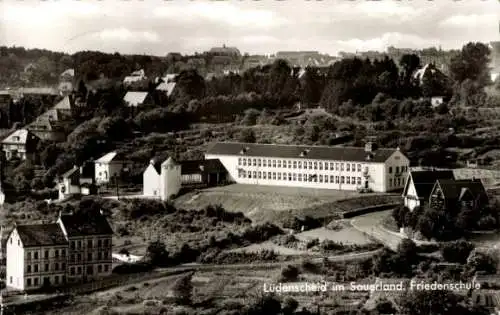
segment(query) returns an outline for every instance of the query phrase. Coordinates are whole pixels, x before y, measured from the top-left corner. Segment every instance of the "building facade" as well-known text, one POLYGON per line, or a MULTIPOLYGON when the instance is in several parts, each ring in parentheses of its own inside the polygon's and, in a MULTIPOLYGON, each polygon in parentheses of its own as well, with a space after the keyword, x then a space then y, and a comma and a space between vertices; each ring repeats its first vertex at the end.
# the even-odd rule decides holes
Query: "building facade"
POLYGON ((428 202, 429 197, 436 181, 440 179, 455 179, 453 171, 449 170, 412 170, 407 175, 405 183, 405 187, 402 195, 404 204, 411 212, 418 206, 424 206, 424 204, 428 202))
POLYGON ((57 224, 39 224, 35 225, 24 225, 16 226, 10 234, 7 240, 6 249, 7 262, 6 265, 6 286, 16 290, 30 290, 37 289, 47 286, 56 286, 63 285, 67 280, 66 275, 67 253, 68 243, 61 230, 57 224))
POLYGON ((110 275, 112 271, 112 236, 113 232, 106 218, 101 214, 90 217, 89 216, 75 214, 73 215, 60 215, 57 222, 68 242, 67 278, 69 283, 88 281, 93 279, 110 275))
POLYGON ((406 175, 409 169, 409 159, 398 149, 377 149, 372 143, 368 143, 364 148, 316 146, 277 145, 261 144, 235 143, 215 143, 210 146, 205 155, 205 159, 219 159, 227 171, 231 180, 237 183, 248 184, 286 186, 343 190, 355 190, 366 189, 378 192, 385 192, 403 188, 406 175))
POLYGON ((95 161, 95 180, 97 185, 103 184, 110 183, 112 178, 117 178, 121 176, 123 171, 127 171, 131 163, 127 160, 123 154, 114 151, 107 154, 103 156, 95 161))
POLYGON ((14 158, 18 158, 24 160, 32 155, 36 153, 36 147, 40 139, 34 134, 30 131, 26 129, 20 129, 15 131, 5 138, 2 142, 2 150, 4 153, 7 160, 14 158))

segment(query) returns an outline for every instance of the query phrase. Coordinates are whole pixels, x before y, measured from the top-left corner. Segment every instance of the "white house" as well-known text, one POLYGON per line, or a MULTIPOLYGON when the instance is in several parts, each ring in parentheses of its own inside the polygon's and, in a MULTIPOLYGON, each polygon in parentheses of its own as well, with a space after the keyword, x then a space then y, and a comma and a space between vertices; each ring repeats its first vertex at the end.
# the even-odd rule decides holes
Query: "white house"
POLYGON ((146 169, 143 174, 143 194, 144 196, 161 198, 160 197, 161 163, 160 161, 151 160, 150 163, 146 169))
POLYGON ((249 184, 287 186, 315 188, 345 190, 369 189, 377 192, 385 192, 403 188, 406 175, 409 169, 409 160, 398 148, 392 149, 377 149, 373 143, 369 142, 364 148, 358 147, 306 146, 219 142, 211 145, 205 154, 205 159, 219 159, 224 166, 232 180, 238 183, 249 184))
POLYGON ((94 185, 94 166, 89 163, 84 163, 84 165, 79 167, 75 166, 71 169, 62 175, 62 177, 59 182, 59 200, 65 199, 73 195, 89 195, 95 193, 94 185))
POLYGON ((121 175, 123 171, 128 171, 128 167, 130 163, 127 160, 122 154, 115 151, 108 153, 95 161, 95 180, 96 184, 100 184, 109 183, 111 178, 117 177, 121 175))
POLYGON ((30 131, 26 129, 20 129, 15 131, 8 136, 1 142, 3 151, 7 160, 14 158, 19 158, 24 160, 31 154, 36 153, 36 146, 40 140, 35 134, 30 131))
POLYGON ((141 81, 147 79, 146 75, 145 77, 145 72, 142 68, 141 70, 134 71, 130 76, 125 77, 123 83, 126 85, 136 82, 141 81))
POLYGON ((437 180, 442 179, 455 179, 453 171, 449 170, 411 170, 406 177, 406 181, 402 196, 404 201, 404 205, 412 211, 415 207, 424 205, 429 199, 430 194, 437 180))
POLYGON ((430 98, 432 108, 437 107, 442 104, 444 103, 444 97, 442 96, 434 96, 430 98))
POLYGON ((66 267, 68 246, 68 242, 58 224, 19 225, 14 227, 7 240, 6 247, 6 283, 7 287, 17 290, 27 290, 40 288, 44 286, 56 286, 66 284, 66 267))

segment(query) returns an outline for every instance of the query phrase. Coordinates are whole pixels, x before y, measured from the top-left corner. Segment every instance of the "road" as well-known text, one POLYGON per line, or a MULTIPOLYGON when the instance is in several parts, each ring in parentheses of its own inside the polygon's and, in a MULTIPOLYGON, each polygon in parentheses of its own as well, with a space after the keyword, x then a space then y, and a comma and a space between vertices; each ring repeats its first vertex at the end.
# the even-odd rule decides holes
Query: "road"
POLYGON ((393 250, 396 250, 400 242, 403 238, 402 236, 398 236, 392 233, 391 233, 381 226, 381 222, 386 216, 390 215, 391 210, 384 211, 376 212, 358 216, 351 220, 352 226, 358 230, 371 236, 384 244, 393 250))

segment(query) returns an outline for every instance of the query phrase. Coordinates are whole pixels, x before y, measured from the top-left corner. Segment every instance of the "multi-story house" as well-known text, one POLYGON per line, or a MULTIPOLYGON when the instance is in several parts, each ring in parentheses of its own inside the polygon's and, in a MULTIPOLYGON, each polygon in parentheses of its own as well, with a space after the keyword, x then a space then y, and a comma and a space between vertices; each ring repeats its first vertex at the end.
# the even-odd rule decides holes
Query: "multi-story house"
POLYGON ((45 286, 57 286, 66 283, 66 265, 68 246, 68 242, 58 224, 19 225, 14 227, 7 240, 6 247, 6 254, 7 258, 6 269, 6 286, 18 290, 31 290, 41 288, 45 286))
POLYGON ((109 153, 108 153, 95 161, 95 181, 97 185, 106 184, 112 182, 113 178, 119 179, 123 173, 128 171, 132 163, 128 160, 124 154, 114 151, 109 153))
POLYGON ((306 146, 240 143, 222 143, 218 142, 211 145, 205 154, 205 159, 219 159, 229 175, 229 179, 238 183, 249 184, 286 186, 343 190, 356 190, 366 189, 378 192, 386 192, 404 188, 404 180, 409 169, 409 159, 397 148, 391 149, 383 148, 377 149, 373 142, 368 142, 365 147, 306 146))
POLYGON ((112 229, 105 217, 101 214, 92 216, 80 214, 64 215, 60 214, 57 222, 62 230, 68 242, 68 268, 67 270, 68 282, 74 282, 87 281, 93 279, 110 275, 112 271, 112 229))
POLYGON ((444 179, 448 179, 450 180, 455 179, 454 174, 452 170, 413 170, 408 173, 406 180, 405 187, 402 195, 404 204, 411 212, 418 206, 422 207, 427 203, 432 190, 437 180, 444 179))

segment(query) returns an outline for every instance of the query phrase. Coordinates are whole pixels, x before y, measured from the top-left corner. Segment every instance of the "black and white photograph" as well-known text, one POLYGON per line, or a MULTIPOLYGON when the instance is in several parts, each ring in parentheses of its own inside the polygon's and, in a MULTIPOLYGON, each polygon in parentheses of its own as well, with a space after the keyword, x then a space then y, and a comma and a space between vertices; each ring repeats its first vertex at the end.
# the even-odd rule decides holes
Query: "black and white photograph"
POLYGON ((500 314, 500 1, 354 0, 225 0, 0 0, 0 315, 489 315, 500 314))

